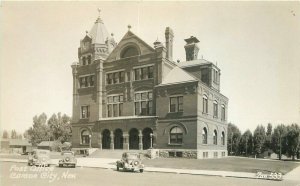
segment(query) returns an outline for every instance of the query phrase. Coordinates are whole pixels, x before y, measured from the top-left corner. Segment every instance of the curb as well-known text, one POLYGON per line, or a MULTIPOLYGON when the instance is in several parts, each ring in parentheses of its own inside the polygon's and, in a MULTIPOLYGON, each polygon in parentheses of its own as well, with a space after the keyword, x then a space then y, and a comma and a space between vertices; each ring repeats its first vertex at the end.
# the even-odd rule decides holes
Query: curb
MULTIPOLYGON (((161 173, 181 174, 192 175, 211 176, 224 177, 237 178, 256 179, 274 181, 281 181, 285 179, 281 178, 283 179, 266 179, 255 177, 255 175, 253 176, 242 176, 230 175, 218 174, 214 174, 190 172, 182 172, 174 170, 175 171, 159 170, 150 170, 144 169, 144 172, 161 173)), ((90 168, 94 168, 107 169, 116 170, 114 167, 98 166, 80 165, 75 166, 79 168, 83 167, 90 168)), ((8 162, 23 163, 27 163, 27 160, 21 159, 0 159, 0 162, 8 162), (19 161, 16 161, 17 160, 19 161)), ((55 163, 50 163, 50 165, 58 165, 55 163)), ((150 168, 154 168, 156 167, 152 167, 150 168)))

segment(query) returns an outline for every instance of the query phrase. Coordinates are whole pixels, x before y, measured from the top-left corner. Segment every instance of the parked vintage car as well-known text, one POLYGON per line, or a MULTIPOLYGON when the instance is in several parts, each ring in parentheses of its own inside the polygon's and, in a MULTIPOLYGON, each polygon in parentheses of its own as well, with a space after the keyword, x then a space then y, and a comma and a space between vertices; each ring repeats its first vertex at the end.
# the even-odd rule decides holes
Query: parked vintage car
POLYGON ((50 152, 49 150, 35 149, 33 151, 29 153, 28 160, 28 165, 31 166, 35 165, 42 166, 50 166, 51 161, 50 158, 50 152))
POLYGON ((144 168, 144 165, 143 165, 139 154, 138 153, 130 152, 124 152, 122 155, 122 159, 116 162, 117 170, 118 171, 119 171, 121 167, 124 170, 138 171, 143 172, 144 168))
POLYGON ((59 167, 69 166, 74 167, 76 167, 77 162, 77 158, 76 160, 74 152, 70 151, 64 151, 61 153, 62 157, 59 161, 59 167))

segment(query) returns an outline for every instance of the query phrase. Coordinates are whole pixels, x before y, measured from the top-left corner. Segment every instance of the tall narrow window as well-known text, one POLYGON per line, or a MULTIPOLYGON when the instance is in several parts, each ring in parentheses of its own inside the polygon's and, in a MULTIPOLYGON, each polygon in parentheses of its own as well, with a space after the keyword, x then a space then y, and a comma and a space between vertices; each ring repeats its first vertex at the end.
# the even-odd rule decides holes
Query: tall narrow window
POLYGON ((148 67, 148 78, 153 78, 153 66, 149 66, 151 67, 148 67))
POLYGON ((175 97, 170 97, 170 112, 182 112, 183 110, 183 96, 179 96, 175 97))
POLYGON ((225 145, 225 135, 224 130, 221 135, 221 139, 222 145, 225 145))
POLYGON ((225 121, 225 105, 221 105, 221 120, 225 121))
POLYGON ((218 131, 214 130, 213 135, 213 144, 216 145, 217 145, 217 132, 218 131))
POLYGON ((214 101, 213 103, 213 107, 214 115, 213 115, 216 119, 218 116, 218 105, 217 101, 214 101))
POLYGON ((207 115, 208 111, 208 99, 206 95, 204 95, 203 98, 203 113, 206 113, 207 115))
POLYGON ((145 67, 141 69, 142 71, 141 70, 142 74, 142 79, 148 79, 148 67, 145 67))
POLYGON ((207 129, 204 127, 202 131, 202 142, 203 144, 207 144, 207 129))
POLYGON ((86 59, 85 55, 82 59, 82 64, 85 65, 86 65, 86 59))
POLYGON ((135 80, 140 80, 141 78, 141 71, 140 73, 141 69, 135 69, 134 72, 135 76, 135 80))
POLYGON ((87 58, 88 65, 89 64, 91 64, 91 58, 90 54, 87 58))
POLYGON ((89 106, 81 106, 81 119, 84 119, 89 118, 90 111, 89 110, 89 106))
POLYGON ((90 141, 89 136, 90 135, 89 131, 85 130, 84 129, 81 133, 81 144, 89 144, 89 139, 90 141))
POLYGON ((182 143, 183 133, 181 129, 182 128, 177 127, 173 127, 170 131, 170 143, 182 144, 180 143, 182 143))

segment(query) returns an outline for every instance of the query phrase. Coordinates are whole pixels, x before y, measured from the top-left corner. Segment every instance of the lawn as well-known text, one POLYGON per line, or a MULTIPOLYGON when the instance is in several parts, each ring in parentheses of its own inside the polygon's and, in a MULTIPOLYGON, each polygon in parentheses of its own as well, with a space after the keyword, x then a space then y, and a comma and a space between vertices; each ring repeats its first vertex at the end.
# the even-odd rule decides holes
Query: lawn
POLYGON ((300 165, 299 163, 294 162, 290 161, 268 160, 256 159, 248 158, 230 157, 225 158, 217 159, 204 159, 200 160, 194 159, 172 158, 159 158, 150 160, 146 159, 142 162, 146 165, 144 166, 155 167, 167 168, 188 169, 210 170, 221 171, 245 172, 257 173, 258 172, 268 173, 273 172, 285 174, 300 165))

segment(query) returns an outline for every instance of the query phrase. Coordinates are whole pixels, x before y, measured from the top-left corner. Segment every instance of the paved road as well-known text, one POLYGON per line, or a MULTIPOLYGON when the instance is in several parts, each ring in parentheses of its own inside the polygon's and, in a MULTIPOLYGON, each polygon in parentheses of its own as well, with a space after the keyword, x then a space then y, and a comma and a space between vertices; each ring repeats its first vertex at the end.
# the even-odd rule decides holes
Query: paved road
POLYGON ((48 170, 46 167, 43 171, 40 167, 29 167, 24 163, 1 162, 0 167, 1 174, 0 181, 0 186, 21 185, 29 185, 33 186, 37 185, 41 186, 51 185, 66 186, 70 185, 74 186, 93 185, 101 186, 114 185, 125 185, 136 186, 145 185, 153 186, 160 185, 187 185, 224 186, 254 186, 300 186, 300 184, 293 181, 275 181, 251 179, 233 178, 229 178, 210 176, 191 175, 167 173, 153 173, 147 172, 141 173, 123 172, 119 172, 107 169, 91 168, 59 168, 55 166, 51 166, 48 170), (23 179, 18 177, 23 176, 23 179))

